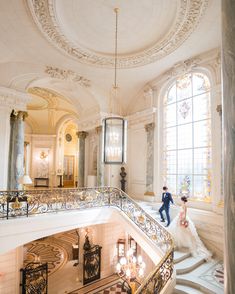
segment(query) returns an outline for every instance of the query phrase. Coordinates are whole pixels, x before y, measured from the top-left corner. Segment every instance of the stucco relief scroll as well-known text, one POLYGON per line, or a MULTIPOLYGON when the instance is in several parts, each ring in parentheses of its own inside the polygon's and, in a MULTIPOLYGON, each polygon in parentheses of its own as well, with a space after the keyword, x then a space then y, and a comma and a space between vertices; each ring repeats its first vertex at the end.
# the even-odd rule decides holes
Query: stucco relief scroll
MULTIPOLYGON (((190 35, 195 29, 206 9, 208 4, 208 0, 178 0, 178 4, 179 8, 175 17, 175 22, 170 28, 168 32, 163 38, 147 48, 131 54, 124 54, 118 58, 118 68, 129 68, 136 67, 151 63, 164 57, 178 48, 190 35)), ((75 42, 65 35, 56 15, 55 2, 54 0, 27 0, 27 2, 33 18, 38 27, 48 40, 58 48, 68 55, 81 62, 95 66, 114 67, 114 57, 104 54, 100 54, 92 50, 87 49, 80 44, 75 44, 75 42)))

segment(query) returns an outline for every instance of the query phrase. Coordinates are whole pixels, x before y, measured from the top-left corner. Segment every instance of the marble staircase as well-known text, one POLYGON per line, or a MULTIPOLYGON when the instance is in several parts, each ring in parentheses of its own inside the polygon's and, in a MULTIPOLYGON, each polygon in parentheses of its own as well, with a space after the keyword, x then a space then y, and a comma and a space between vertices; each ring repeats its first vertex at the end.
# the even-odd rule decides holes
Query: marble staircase
MULTIPOLYGON (((190 252, 189 253, 187 249, 179 251, 177 249, 174 253, 174 260, 176 272, 176 285, 173 294, 220 294, 224 293, 223 287, 223 283, 216 278, 216 272, 217 268, 221 267, 221 263, 218 261, 213 259, 209 261, 205 261, 203 258, 197 257, 193 257, 190 252)), ((159 216, 158 209, 159 205, 155 205, 151 203, 147 202, 148 203, 139 201, 139 205, 149 214, 156 219, 160 219, 159 216)))

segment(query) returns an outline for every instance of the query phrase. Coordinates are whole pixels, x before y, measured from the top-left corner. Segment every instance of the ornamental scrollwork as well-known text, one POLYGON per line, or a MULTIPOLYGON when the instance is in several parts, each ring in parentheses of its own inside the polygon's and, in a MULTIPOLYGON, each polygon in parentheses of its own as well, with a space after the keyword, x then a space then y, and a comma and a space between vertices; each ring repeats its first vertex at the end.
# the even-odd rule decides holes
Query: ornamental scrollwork
POLYGON ((59 79, 71 81, 79 84, 80 85, 84 87, 90 87, 90 80, 87 79, 82 76, 78 75, 78 74, 71 70, 60 69, 60 68, 50 66, 46 66, 45 73, 47 73, 50 77, 59 79))
MULTIPOLYGON (((198 24, 208 5, 208 0, 179 0, 179 9, 174 23, 165 37, 148 48, 132 54, 124 55, 119 57, 117 66, 120 68, 131 68, 140 66, 154 62, 166 56, 178 48, 192 33, 198 24)), ((27 0, 27 2, 33 18, 39 28, 49 41, 66 54, 83 63, 101 67, 114 67, 114 57, 107 55, 98 53, 88 49, 79 44, 76 44, 65 35, 57 19, 54 0, 27 0)))

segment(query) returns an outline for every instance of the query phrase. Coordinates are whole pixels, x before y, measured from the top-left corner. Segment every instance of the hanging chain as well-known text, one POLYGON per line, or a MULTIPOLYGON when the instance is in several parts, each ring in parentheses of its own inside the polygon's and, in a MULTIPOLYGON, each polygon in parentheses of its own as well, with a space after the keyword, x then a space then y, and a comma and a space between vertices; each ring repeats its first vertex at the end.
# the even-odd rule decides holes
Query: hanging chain
POLYGON ((116 24, 115 31, 115 64, 114 62, 115 68, 114 83, 114 89, 117 89, 117 45, 118 29, 118 16, 119 8, 115 8, 114 11, 116 15, 116 22, 115 26, 116 24))

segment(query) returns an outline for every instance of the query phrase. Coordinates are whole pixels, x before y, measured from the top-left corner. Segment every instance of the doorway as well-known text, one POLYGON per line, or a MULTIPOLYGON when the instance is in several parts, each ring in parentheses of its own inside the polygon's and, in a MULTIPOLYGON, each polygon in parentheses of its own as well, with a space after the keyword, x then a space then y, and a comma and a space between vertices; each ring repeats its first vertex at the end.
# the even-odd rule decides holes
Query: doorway
POLYGON ((65 187, 73 187, 74 185, 74 168, 75 156, 71 155, 65 155, 64 158, 64 170, 63 179, 63 183, 65 187))

